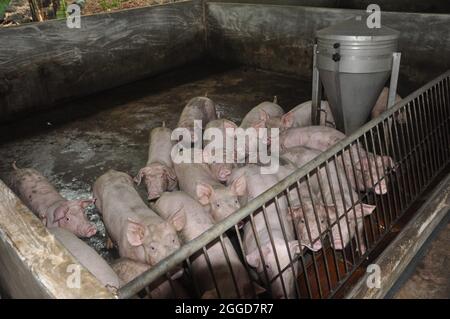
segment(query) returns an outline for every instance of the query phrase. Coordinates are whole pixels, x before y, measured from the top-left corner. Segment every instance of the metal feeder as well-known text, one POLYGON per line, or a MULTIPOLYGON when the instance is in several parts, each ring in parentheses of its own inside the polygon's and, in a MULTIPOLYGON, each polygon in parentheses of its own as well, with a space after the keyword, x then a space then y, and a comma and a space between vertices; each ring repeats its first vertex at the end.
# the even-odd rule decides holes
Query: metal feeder
POLYGON ((316 32, 317 44, 314 45, 313 76, 312 119, 314 126, 319 124, 318 108, 321 97, 321 83, 323 84, 336 124, 337 129, 348 135, 366 123, 373 107, 387 80, 391 77, 389 90, 388 107, 394 103, 397 85, 400 61, 400 53, 396 52, 400 32, 384 26, 377 28, 368 28, 365 18, 359 16, 316 32))

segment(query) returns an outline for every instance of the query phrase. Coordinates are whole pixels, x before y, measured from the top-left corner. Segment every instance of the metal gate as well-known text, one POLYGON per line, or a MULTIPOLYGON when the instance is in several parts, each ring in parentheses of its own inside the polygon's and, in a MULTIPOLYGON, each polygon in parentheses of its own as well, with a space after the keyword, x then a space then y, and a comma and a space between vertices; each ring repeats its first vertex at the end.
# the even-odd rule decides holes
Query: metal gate
MULTIPOLYGON (((219 242, 227 263, 229 277, 227 281, 235 286, 235 298, 244 297, 238 288, 239 284, 229 258, 228 246, 224 244, 227 234, 235 240, 235 248, 247 272, 249 280, 265 288, 266 292, 257 295, 262 298, 273 298, 272 290, 276 281, 283 293, 281 297, 291 297, 288 290, 293 289, 297 298, 330 298, 343 286, 399 219, 414 203, 432 181, 450 163, 450 70, 407 97, 348 137, 342 140, 251 201, 235 213, 186 244, 173 254, 119 290, 120 298, 129 298, 153 282, 160 280, 171 280, 167 274, 175 267, 184 263, 189 278, 192 260, 202 254, 208 265, 208 270, 218 297, 224 297, 216 274, 208 256, 208 248, 219 242), (318 188, 320 196, 331 195, 332 200, 331 207, 344 206, 343 210, 325 208, 325 215, 314 208, 313 218, 291 219, 299 249, 295 254, 289 251, 289 239, 285 227, 281 227, 289 261, 285 266, 275 253, 276 269, 267 270, 267 259, 260 243, 255 225, 256 217, 264 220, 269 239, 268 243, 275 252, 281 248, 270 229, 268 219, 268 207, 275 209, 281 224, 282 214, 280 201, 286 201, 289 209, 294 209, 294 201, 303 206, 302 196, 292 197, 305 190, 311 194, 313 188, 318 188), (255 237, 262 268, 257 277, 255 271, 247 262, 242 231, 237 225, 243 221, 248 224, 255 237), (350 192, 350 199, 344 197, 345 190, 353 186, 359 186, 370 185, 366 191, 350 192), (373 204, 377 208, 370 214, 361 216, 362 204, 373 204), (372 155, 378 158, 392 157, 394 164, 383 160, 377 162, 363 161, 372 155), (293 287, 288 287, 289 283, 283 280, 288 272, 294 275, 293 287), (385 195, 375 195, 373 189, 387 188, 385 195), (366 171, 362 181, 357 179, 358 172, 366 171), (312 247, 317 242, 321 248, 315 251, 304 246, 312 247), (338 241, 347 244, 341 249, 335 249, 338 241), (298 233, 298 223, 302 223, 304 232, 298 233)), ((202 295, 193 279, 192 287, 198 298, 202 295)), ((256 288, 251 295, 257 296, 256 288)))

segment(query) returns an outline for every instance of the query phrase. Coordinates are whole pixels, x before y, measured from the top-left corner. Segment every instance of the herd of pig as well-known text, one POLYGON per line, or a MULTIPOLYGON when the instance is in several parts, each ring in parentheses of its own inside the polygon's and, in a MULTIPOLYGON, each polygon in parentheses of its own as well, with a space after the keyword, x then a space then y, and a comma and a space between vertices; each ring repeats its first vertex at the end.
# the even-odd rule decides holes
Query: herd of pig
MULTIPOLYGON (((241 128, 280 128, 280 167, 276 174, 261 174, 259 164, 203 163, 174 163, 171 153, 174 143, 171 139, 171 130, 164 125, 153 129, 150 134, 148 161, 134 179, 126 173, 111 169, 96 180, 93 186, 93 200, 68 200, 62 197, 44 176, 34 169, 17 167, 14 162, 10 186, 21 199, 42 221, 53 235, 71 252, 73 256, 105 286, 113 290, 119 288, 213 226, 296 170, 346 136, 333 128, 333 118, 327 102, 322 101, 321 126, 311 126, 311 101, 301 104, 287 113, 275 101, 262 103, 252 109, 241 122, 241 128), (85 215, 85 208, 93 202, 101 214, 109 240, 118 248, 120 259, 110 265, 78 237, 91 237, 97 232, 95 226, 89 223, 85 215), (135 188, 142 182, 146 185, 150 205, 146 204, 135 188)), ((333 166, 316 170, 307 184, 303 181, 295 188, 278 196, 277 200, 267 203, 264 213, 255 210, 251 223, 248 218, 237 225, 242 238, 242 249, 233 244, 227 234, 206 247, 207 256, 200 252, 191 256, 189 271, 198 293, 204 298, 251 298, 265 291, 275 298, 292 298, 296 296, 295 281, 297 270, 296 256, 305 249, 316 251, 322 249, 324 237, 328 237, 332 248, 340 251, 356 237, 358 251, 363 254, 366 250, 362 235, 363 219, 374 211, 374 206, 357 201, 359 192, 371 190, 380 195, 388 192, 386 170, 395 166, 391 157, 375 155, 353 146, 340 154, 333 166), (350 174, 349 183, 337 181, 344 178, 350 174), (320 180, 329 182, 319 186, 320 180)), ((207 126, 222 129, 239 127, 230 120, 217 118, 214 102, 207 97, 195 97, 188 102, 181 115, 177 126, 186 128, 194 133, 194 120, 202 120, 207 126)), ((186 281, 185 270, 181 266, 171 272, 170 278, 151 285, 147 290, 152 298, 190 297, 181 283, 186 281)), ((379 114, 385 108, 387 93, 385 88, 374 108, 372 116, 379 114)), ((204 155, 201 148, 192 150, 204 155)))

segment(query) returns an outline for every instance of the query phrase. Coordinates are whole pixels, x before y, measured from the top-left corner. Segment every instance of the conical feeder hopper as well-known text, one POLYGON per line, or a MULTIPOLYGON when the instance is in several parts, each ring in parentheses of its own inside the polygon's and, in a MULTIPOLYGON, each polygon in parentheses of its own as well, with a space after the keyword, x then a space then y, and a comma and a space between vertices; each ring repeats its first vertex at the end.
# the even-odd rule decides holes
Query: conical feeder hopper
POLYGON ((391 73, 393 61, 393 53, 397 51, 399 32, 390 28, 383 26, 379 28, 369 28, 364 17, 357 17, 345 21, 339 24, 320 30, 316 32, 317 44, 317 65, 320 79, 324 87, 336 124, 336 128, 346 134, 350 134, 367 122, 372 109, 375 103, 391 73))

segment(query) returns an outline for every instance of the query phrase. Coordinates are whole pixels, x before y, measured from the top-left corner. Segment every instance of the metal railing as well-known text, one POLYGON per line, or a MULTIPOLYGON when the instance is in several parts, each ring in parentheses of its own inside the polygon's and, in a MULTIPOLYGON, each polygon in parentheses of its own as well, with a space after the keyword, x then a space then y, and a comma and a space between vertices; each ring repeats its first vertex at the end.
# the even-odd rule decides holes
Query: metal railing
POLYGON ((204 258, 209 274, 205 273, 204 277, 219 298, 272 297, 321 298, 331 297, 345 284, 347 280, 390 230, 395 223, 411 206, 425 189, 450 161, 450 70, 408 96, 349 136, 334 145, 249 202, 235 213, 215 225, 143 274, 120 289, 119 298, 129 298, 156 280, 173 280, 168 276, 172 269, 183 263, 194 292, 200 298, 205 292, 205 288, 200 288, 192 276, 195 259, 204 258), (247 278, 237 278, 235 265, 230 262, 230 246, 223 243, 228 238, 234 239, 234 247, 247 274, 247 278), (215 243, 220 243, 224 259, 218 274, 217 263, 210 260, 209 250, 215 243), (242 284, 245 280, 263 287, 266 291, 260 294, 255 288, 250 293, 243 291, 242 284), (256 246, 255 254, 256 265, 246 258, 249 238, 256 246), (229 275, 228 282, 234 286, 234 292, 224 291, 218 276, 229 275), (286 209, 292 210, 300 208, 303 213, 298 217, 287 218, 286 209), (375 210, 363 217, 363 204, 376 206, 375 210), (375 195, 373 189, 387 189, 384 195, 375 195), (313 215, 306 215, 305 204, 313 209, 313 215), (304 203, 304 192, 310 195, 311 203, 304 203), (319 249, 309 249, 317 243, 321 244, 319 249), (243 221, 246 225, 242 231, 238 226, 243 221), (290 247, 296 242, 297 251, 290 247), (274 217, 279 225, 274 227, 274 217))

